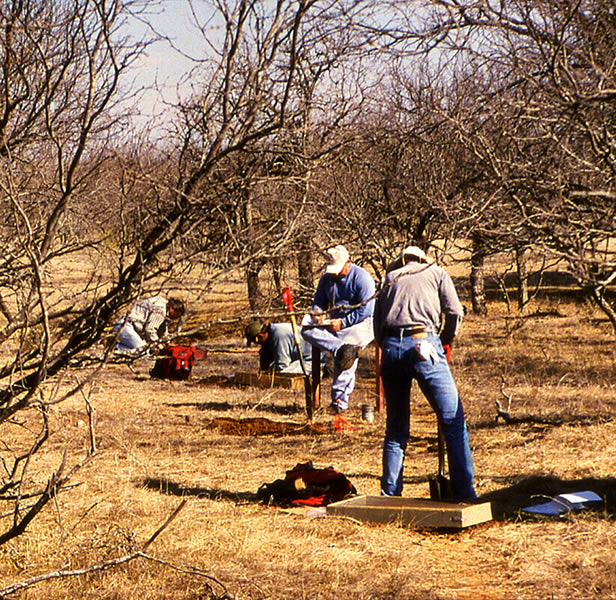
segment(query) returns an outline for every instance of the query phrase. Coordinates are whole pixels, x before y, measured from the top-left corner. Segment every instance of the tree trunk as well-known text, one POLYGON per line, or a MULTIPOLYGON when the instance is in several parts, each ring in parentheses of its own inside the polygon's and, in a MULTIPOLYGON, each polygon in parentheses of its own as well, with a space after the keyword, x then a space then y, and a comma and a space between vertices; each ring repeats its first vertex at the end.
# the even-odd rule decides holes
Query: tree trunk
POLYGON ((518 307, 520 311, 524 311, 529 301, 528 284, 528 265, 526 248, 516 248, 516 262, 518 281, 517 280, 518 288, 518 307))
POLYGON ((279 258, 275 257, 271 259, 271 264, 272 276, 275 288, 280 293, 282 289, 282 282, 283 266, 282 262, 279 258))
POLYGON ((485 292, 484 269, 484 254, 481 243, 474 239, 471 258, 471 271, 470 276, 471 296, 473 313, 479 315, 487 315, 487 308, 485 292))
POLYGON ((260 305, 261 297, 261 293, 259 281, 259 275, 261 268, 261 264, 253 261, 254 262, 250 262, 246 270, 246 275, 248 298, 251 310, 254 312, 258 312, 260 305))
POLYGON ((299 287, 299 297, 304 300, 310 305, 314 291, 314 276, 312 258, 312 253, 308 246, 302 244, 302 248, 297 256, 297 263, 299 287))
POLYGON ((614 333, 616 333, 616 311, 614 308, 605 296, 605 293, 597 289, 596 288, 593 292, 594 297, 602 311, 606 314, 612 326, 614 333))

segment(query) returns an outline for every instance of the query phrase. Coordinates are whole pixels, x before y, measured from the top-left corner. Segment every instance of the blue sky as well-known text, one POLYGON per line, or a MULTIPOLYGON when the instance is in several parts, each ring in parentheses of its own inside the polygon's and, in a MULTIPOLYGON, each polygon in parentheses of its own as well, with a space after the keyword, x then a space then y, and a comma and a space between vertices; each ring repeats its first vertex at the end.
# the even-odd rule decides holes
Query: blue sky
MULTIPOLYGON (((169 37, 176 48, 162 41, 153 44, 135 66, 135 76, 139 87, 149 87, 157 83, 166 100, 173 102, 177 99, 177 84, 194 64, 183 53, 189 56, 198 57, 204 50, 200 34, 195 28, 189 0, 162 0, 158 3, 154 3, 141 18, 148 21, 158 33, 169 37)), ((139 108, 146 120, 151 115, 160 113, 164 108, 154 93, 147 93, 140 100, 139 108)), ((129 26, 130 34, 138 38, 151 34, 143 23, 133 19, 129 26)), ((203 9, 206 4, 196 1, 193 6, 203 9)), ((210 15, 202 14, 203 19, 210 15)))

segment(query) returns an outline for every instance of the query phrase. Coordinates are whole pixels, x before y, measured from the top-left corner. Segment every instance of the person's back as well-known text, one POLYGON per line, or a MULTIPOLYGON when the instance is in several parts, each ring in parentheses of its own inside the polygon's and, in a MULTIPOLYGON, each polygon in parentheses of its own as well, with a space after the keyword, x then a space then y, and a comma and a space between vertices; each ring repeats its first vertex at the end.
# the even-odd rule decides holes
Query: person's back
POLYGON ((156 341, 166 334, 167 302, 166 298, 158 296, 145 298, 137 302, 130 311, 127 318, 137 332, 148 342, 156 341))
POLYGON ((141 349, 148 344, 157 342, 166 336, 168 319, 179 322, 185 311, 184 304, 181 300, 174 298, 167 299, 161 296, 154 296, 139 300, 128 313, 119 319, 114 326, 117 332, 116 352, 128 352, 141 349))
MULTIPOLYGON (((299 373, 303 372, 300 356, 291 323, 264 323, 258 319, 254 319, 245 329, 245 335, 248 347, 253 343, 259 344, 259 370, 264 371, 273 371, 287 373, 299 373)), ((310 369, 311 347, 307 342, 300 340, 303 353, 304 366, 310 369)))
POLYGON ((408 262, 406 265, 387 274, 383 282, 374 317, 374 327, 376 340, 380 344, 386 328, 422 325, 434 332, 438 332, 441 326, 441 316, 455 320, 454 331, 463 316, 463 308, 459 300, 451 279, 444 269, 432 263, 408 262))
MULTIPOLYGON (((274 369, 283 371, 289 368, 291 364, 300 359, 300 352, 297 345, 291 323, 270 323, 269 334, 274 356, 274 369)), ((303 359, 309 361, 311 358, 311 346, 301 338, 300 341, 301 349, 303 359)))
POLYGON ((473 482, 474 470, 463 409, 448 362, 450 346, 463 315, 463 311, 451 278, 442 268, 428 262, 424 252, 416 247, 407 247, 400 253, 406 265, 388 273, 384 280, 376 303, 374 321, 375 338, 381 349, 381 363, 380 368, 387 410, 386 429, 383 447, 383 469, 381 481, 381 494, 389 496, 400 496, 403 488, 403 466, 407 444, 410 434, 410 392, 414 378, 435 412, 446 441, 453 500, 473 500, 476 496, 473 482), (442 315, 445 320, 444 328, 440 328, 442 315))

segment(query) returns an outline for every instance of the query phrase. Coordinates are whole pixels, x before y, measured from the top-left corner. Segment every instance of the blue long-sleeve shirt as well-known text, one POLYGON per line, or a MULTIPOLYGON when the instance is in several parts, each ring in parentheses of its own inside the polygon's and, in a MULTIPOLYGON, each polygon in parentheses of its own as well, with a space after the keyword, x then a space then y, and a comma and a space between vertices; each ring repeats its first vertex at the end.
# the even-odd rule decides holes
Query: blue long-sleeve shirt
POLYGON ((338 306, 351 306, 360 305, 353 309, 343 308, 332 310, 329 314, 329 318, 341 319, 343 328, 351 326, 373 316, 374 308, 375 282, 367 271, 352 262, 348 274, 342 277, 325 273, 319 281, 313 301, 313 311, 327 311, 338 306))

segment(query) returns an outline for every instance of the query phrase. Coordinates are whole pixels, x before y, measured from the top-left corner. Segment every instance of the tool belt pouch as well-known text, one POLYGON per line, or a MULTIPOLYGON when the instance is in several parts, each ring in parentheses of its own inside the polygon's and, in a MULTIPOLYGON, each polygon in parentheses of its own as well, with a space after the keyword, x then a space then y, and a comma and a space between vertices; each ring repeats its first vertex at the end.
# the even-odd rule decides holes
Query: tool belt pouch
POLYGON ((153 367, 150 371, 150 376, 153 378, 177 380, 185 380, 190 377, 195 358, 195 348, 191 346, 178 346, 168 345, 161 352, 161 356, 157 358, 153 367))

